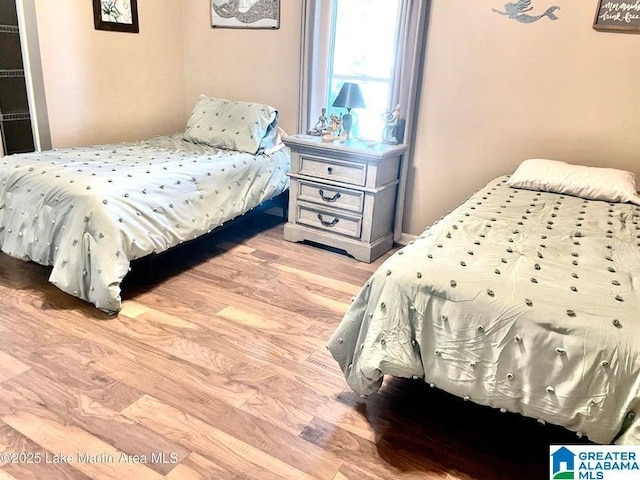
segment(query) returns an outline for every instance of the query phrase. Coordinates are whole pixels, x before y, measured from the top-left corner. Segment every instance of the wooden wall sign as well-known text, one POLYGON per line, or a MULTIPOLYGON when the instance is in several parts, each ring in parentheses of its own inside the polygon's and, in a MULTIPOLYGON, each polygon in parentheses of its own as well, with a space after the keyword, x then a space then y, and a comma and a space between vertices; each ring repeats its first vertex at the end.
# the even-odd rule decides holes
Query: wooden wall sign
POLYGON ((627 32, 640 32, 640 0, 629 0, 625 1, 615 0, 599 0, 593 26, 594 29, 602 31, 627 32))

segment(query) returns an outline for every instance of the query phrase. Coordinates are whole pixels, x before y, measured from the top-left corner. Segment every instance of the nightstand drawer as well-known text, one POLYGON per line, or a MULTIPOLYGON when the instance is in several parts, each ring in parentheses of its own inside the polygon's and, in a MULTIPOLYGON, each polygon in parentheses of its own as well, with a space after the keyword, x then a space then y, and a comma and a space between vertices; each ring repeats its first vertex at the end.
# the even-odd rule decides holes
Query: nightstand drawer
POLYGON ((327 185, 299 180, 298 185, 297 199, 304 201, 311 202, 351 211, 358 213, 362 213, 364 200, 364 192, 355 190, 351 190, 327 185))
POLYGON ((323 230, 352 237, 359 238, 361 234, 362 218, 358 216, 351 216, 308 206, 299 204, 296 214, 296 222, 323 230))
POLYGON ((299 173, 303 175, 325 179, 338 182, 364 186, 366 178, 366 164, 362 163, 347 162, 343 162, 300 154, 300 168, 299 173))

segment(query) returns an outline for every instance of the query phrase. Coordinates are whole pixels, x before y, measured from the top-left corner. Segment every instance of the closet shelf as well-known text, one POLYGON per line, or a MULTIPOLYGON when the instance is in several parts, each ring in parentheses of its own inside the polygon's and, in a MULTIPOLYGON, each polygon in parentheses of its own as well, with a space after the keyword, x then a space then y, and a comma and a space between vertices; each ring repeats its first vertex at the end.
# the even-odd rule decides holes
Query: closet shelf
POLYGON ((19 33, 19 27, 14 25, 0 25, 0 33, 19 33))
POLYGON ((24 77, 25 75, 24 70, 22 69, 0 69, 0 77, 5 77, 3 78, 12 77, 24 77))
POLYGON ((22 113, 21 111, 21 113, 17 113, 1 114, 0 112, 0 122, 16 121, 21 120, 29 120, 30 118, 30 113, 26 112, 22 113))

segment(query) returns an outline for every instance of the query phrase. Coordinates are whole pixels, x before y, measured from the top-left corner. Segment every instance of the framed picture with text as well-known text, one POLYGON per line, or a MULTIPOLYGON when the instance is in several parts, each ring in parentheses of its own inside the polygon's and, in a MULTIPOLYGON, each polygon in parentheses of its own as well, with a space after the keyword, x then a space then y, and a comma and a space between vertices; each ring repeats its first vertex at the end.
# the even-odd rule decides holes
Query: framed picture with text
POLYGON ((139 33, 137 0, 93 0, 94 25, 96 30, 102 30, 135 33, 139 33))
POLYGON ((640 2, 636 1, 632 2, 628 0, 624 1, 618 0, 599 0, 593 25, 594 30, 604 31, 619 32, 640 33, 640 2))

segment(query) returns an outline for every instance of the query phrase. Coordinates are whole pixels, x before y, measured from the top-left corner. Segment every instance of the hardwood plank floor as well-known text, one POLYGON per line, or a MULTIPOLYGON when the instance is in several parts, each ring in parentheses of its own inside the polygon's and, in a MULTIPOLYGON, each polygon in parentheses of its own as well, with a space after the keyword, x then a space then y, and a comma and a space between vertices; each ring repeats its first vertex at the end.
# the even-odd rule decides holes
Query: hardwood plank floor
POLYGON ((0 452, 36 453, 41 462, 0 462, 0 480, 54 479, 280 479, 359 480, 364 479, 533 480, 547 477, 550 444, 585 443, 565 430, 462 401, 416 380, 387 378, 380 392, 364 400, 352 392, 324 346, 358 289, 389 254, 368 265, 334 251, 282 241, 283 222, 276 217, 260 214, 154 259, 152 267, 144 260, 134 265, 123 286, 124 309, 114 318, 48 284, 49 268, 0 255, 0 452), (70 455, 71 460, 52 463, 53 455, 70 455))

